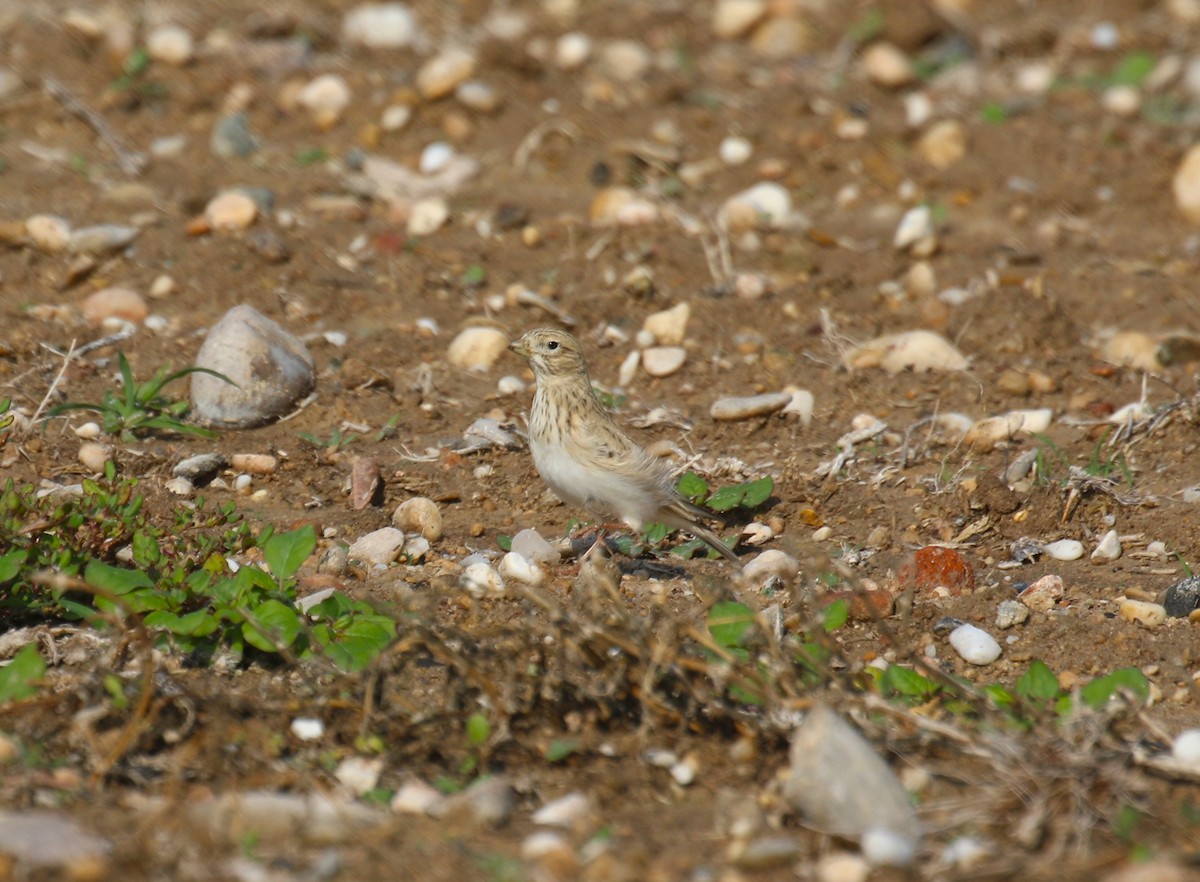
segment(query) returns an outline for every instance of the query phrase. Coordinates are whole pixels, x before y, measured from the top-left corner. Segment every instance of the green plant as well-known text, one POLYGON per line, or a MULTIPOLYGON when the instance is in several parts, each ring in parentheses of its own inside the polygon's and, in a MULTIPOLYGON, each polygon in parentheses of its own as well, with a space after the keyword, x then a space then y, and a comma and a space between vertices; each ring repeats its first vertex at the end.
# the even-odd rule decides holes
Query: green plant
POLYGON ((0 399, 0 446, 4 445, 7 441, 10 433, 10 428, 16 416, 11 411, 11 398, 0 399))
MULTIPOLYGON (((678 492, 687 499, 717 512, 723 513, 737 509, 750 510, 756 509, 769 499, 774 488, 773 479, 769 476, 735 485, 727 486, 710 493, 708 484, 704 479, 692 472, 686 472, 681 476, 677 485, 678 492)), ((719 556, 700 539, 692 539, 670 549, 671 553, 682 558, 689 559, 701 554, 713 557, 719 556)), ((644 540, 652 547, 665 539, 669 532, 663 525, 649 524, 643 531, 644 540), (657 542, 649 541, 657 536, 657 542)))
POLYGON ((46 668, 35 643, 29 643, 19 650, 9 664, 0 669, 0 706, 35 695, 38 683, 45 674, 46 668))
POLYGON ((186 400, 171 400, 162 394, 163 388, 170 383, 194 373, 205 373, 229 383, 234 383, 228 377, 210 369, 194 366, 172 371, 164 367, 159 369, 151 379, 140 383, 136 381, 124 353, 118 353, 117 357, 122 383, 121 391, 106 390, 102 404, 70 402, 58 405, 49 411, 47 419, 72 411, 84 410, 101 414, 103 430, 110 434, 118 434, 125 443, 132 443, 138 435, 161 431, 215 438, 215 432, 182 421, 190 406, 186 400))
POLYGON ((295 157, 296 163, 302 166, 308 166, 328 159, 329 153, 324 147, 312 147, 300 150, 295 157))
POLYGON ((325 451, 326 455, 335 453, 359 438, 359 434, 354 432, 346 432, 339 426, 332 430, 327 441, 316 434, 305 432, 299 433, 299 437, 312 445, 325 451))
POLYGON ((1122 452, 1118 452, 1114 455, 1108 455, 1105 446, 1112 429, 1096 440, 1087 466, 1083 469, 1088 475, 1104 478, 1110 478, 1119 472, 1123 477, 1130 488, 1134 486, 1134 476, 1122 452))

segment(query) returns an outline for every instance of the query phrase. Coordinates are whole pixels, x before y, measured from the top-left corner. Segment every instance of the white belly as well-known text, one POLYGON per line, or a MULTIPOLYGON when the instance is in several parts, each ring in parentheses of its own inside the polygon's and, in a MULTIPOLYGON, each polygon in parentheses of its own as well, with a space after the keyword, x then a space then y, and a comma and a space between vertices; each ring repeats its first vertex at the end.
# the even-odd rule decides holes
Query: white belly
POLYGON ((653 518, 658 509, 655 488, 642 487, 633 481, 614 472, 590 467, 570 458, 560 445, 545 445, 530 439, 530 449, 535 465, 542 478, 562 501, 601 516, 616 516, 635 529, 639 529, 643 523, 653 518))

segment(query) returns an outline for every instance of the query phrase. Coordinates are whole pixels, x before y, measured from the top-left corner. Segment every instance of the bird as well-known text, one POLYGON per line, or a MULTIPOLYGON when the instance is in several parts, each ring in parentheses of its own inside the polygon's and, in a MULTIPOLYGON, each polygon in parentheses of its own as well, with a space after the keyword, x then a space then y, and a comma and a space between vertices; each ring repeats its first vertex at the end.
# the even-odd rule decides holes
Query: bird
POLYGON ((637 533, 645 523, 656 522, 691 534, 740 567, 742 563, 733 550, 702 522, 716 516, 686 499, 677 492, 670 469, 660 460, 650 455, 621 429, 594 392, 580 343, 568 332, 552 328, 536 328, 525 333, 508 348, 528 360, 534 372, 536 388, 529 416, 529 446, 537 472, 561 500, 601 517, 616 517, 637 533))

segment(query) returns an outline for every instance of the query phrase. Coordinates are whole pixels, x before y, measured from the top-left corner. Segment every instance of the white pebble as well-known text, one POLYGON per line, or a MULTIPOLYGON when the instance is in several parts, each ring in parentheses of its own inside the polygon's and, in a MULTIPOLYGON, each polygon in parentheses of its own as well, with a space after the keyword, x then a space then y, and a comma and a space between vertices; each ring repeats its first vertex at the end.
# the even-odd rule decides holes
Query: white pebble
POLYGON ((344 78, 336 74, 323 74, 316 77, 301 88, 296 98, 299 105, 310 111, 315 122, 322 126, 329 126, 337 121, 351 101, 352 94, 348 84, 344 78))
POLYGON ((618 372, 618 385, 622 387, 627 387, 635 380, 641 359, 641 351, 634 349, 623 360, 618 372))
POLYGON ((442 227, 449 219, 450 214, 449 205, 443 197, 429 197, 418 201, 412 207, 406 228, 409 235, 418 237, 430 235, 442 227))
POLYGON ((1096 562, 1104 562, 1118 559, 1122 553, 1122 548, 1117 531, 1113 529, 1106 532, 1091 555, 1091 561, 1096 562))
POLYGON ((395 132, 404 128, 412 118, 413 111, 411 107, 406 105, 390 105, 382 111, 380 118, 380 127, 387 132, 395 132))
POLYGON ((566 828, 573 828, 586 823, 593 813, 593 806, 589 797, 579 792, 572 792, 546 803, 531 815, 532 822, 539 825, 566 828))
POLYGON ((712 22, 712 31, 715 36, 722 39, 731 39, 741 37, 747 33, 764 18, 768 11, 767 0, 718 0, 713 9, 712 22))
POLYGON ((177 476, 172 478, 165 482, 164 486, 167 491, 173 495, 183 497, 190 497, 194 491, 194 486, 191 481, 184 477, 177 476))
POLYGON ((514 395, 522 393, 526 390, 527 385, 521 378, 511 375, 507 375, 500 378, 497 384, 498 393, 505 396, 514 395))
POLYGON ((1190 766, 1200 767, 1200 729, 1189 729, 1180 733, 1175 739, 1172 745, 1172 754, 1173 758, 1190 766))
POLYGON ((392 525, 404 531, 418 533, 429 541, 436 541, 441 538, 443 531, 443 517, 437 504, 427 497, 413 497, 401 503, 394 511, 392 517, 392 525))
POLYGON ((1001 647, 991 635, 974 625, 964 624, 955 629, 950 635, 949 642, 962 658, 972 664, 981 665, 987 665, 998 659, 1001 653, 1001 647))
POLYGON ((436 336, 440 334, 440 326, 435 318, 429 317, 420 317, 415 323, 416 328, 429 336, 436 336))
POLYGON ((862 53, 862 64, 868 78, 877 85, 887 88, 897 88, 907 85, 913 81, 916 75, 912 63, 904 52, 891 43, 880 41, 871 44, 862 53))
POLYGON ((406 537, 402 531, 393 527, 385 527, 361 536, 349 548, 349 557, 371 565, 388 565, 395 561, 400 554, 406 537))
POLYGON ((531 562, 555 565, 560 561, 561 556, 558 550, 535 530, 531 528, 524 528, 512 537, 511 550, 531 562))
POLYGON ((102 429, 95 421, 89 421, 82 424, 74 429, 74 434, 78 437, 85 440, 94 440, 102 435, 102 429))
POLYGON ((422 150, 419 160, 419 170, 426 175, 434 175, 445 169, 455 158, 455 150, 451 145, 443 141, 436 141, 428 145, 422 150))
POLYGON ((53 215, 41 214, 32 216, 25 221, 25 230, 35 246, 44 251, 51 252, 60 252, 66 250, 70 242, 71 230, 69 223, 65 219, 53 215))
POLYGON ((1072 561, 1080 559, 1083 555, 1085 550, 1083 543, 1072 539, 1064 539, 1048 543, 1043 546, 1044 552, 1052 558, 1061 561, 1072 561))
POLYGON ((542 570, 537 566, 518 553, 510 551, 502 558, 498 568, 499 574, 505 582, 516 582, 533 587, 538 587, 544 582, 545 576, 542 570))
POLYGON ((379 757, 370 758, 358 756, 349 756, 340 762, 333 774, 340 784, 356 796, 361 796, 376 788, 384 767, 384 760, 379 757))
POLYGON ((670 769, 670 774, 675 783, 682 787, 690 786, 696 779, 698 768, 698 761, 694 755, 690 755, 674 765, 670 769))
POLYGON ((560 69, 567 70, 576 70, 586 62, 592 51, 592 43, 590 37, 583 33, 573 32, 565 34, 558 39, 555 48, 555 62, 560 69))
POLYGON ((428 556, 432 546, 428 539, 420 535, 407 535, 401 554, 405 561, 410 564, 416 564, 425 560, 428 556))
POLYGON ((778 228, 786 224, 792 214, 792 201, 788 190, 779 184, 767 181, 759 183, 729 198, 720 208, 718 214, 718 223, 724 230, 743 231, 759 227, 778 228))
POLYGON ((444 801, 445 797, 435 788, 419 780, 410 780, 400 786, 391 800, 390 807, 393 812, 400 814, 427 814, 444 801))
POLYGON ((474 598, 479 599, 489 596, 503 596, 505 589, 505 584, 499 573, 486 563, 478 562, 465 567, 460 577, 460 583, 474 598))
POLYGON ((416 86, 421 95, 428 100, 435 100, 449 94, 474 73, 476 62, 475 56, 465 49, 454 47, 443 51, 424 63, 418 71, 416 77, 416 86))
POLYGON ((466 328, 458 334, 450 344, 447 351, 447 358, 450 364, 457 368, 482 373, 491 367, 508 347, 508 336, 496 328, 483 326, 466 328))
POLYGON ((967 360, 959 350, 945 338, 935 332, 926 330, 915 330, 896 334, 885 335, 850 349, 843 356, 846 366, 852 369, 879 367, 892 374, 910 370, 917 373, 938 370, 957 371, 967 368, 967 360))
POLYGON ((640 332, 638 336, 639 345, 644 347, 656 344, 670 346, 677 346, 685 340, 687 326, 691 313, 691 306, 685 301, 665 310, 648 315, 643 322, 642 331, 650 335, 649 342, 644 342, 640 332))
POLYGON ((772 578, 777 578, 785 584, 790 584, 799 571, 800 565, 796 559, 782 551, 774 548, 763 552, 744 565, 743 576, 746 581, 753 585, 763 585, 772 578))
POLYGON ((812 423, 815 405, 815 399, 813 393, 807 390, 793 387, 785 387, 784 391, 790 395, 791 399, 781 412, 786 415, 798 415, 802 427, 808 427, 812 423))
POLYGON ((146 37, 146 52, 152 59, 179 66, 186 64, 191 60, 194 50, 194 41, 189 32, 178 25, 165 25, 154 28, 146 37))
POLYGON ((497 110, 500 104, 500 96, 496 89, 489 84, 479 80, 469 80, 459 85, 455 92, 455 98, 462 104, 470 109, 483 113, 491 113, 497 110))
POLYGON ((1131 85, 1123 84, 1111 87, 1103 93, 1102 102, 1105 109, 1115 115, 1126 118, 1134 116, 1141 110, 1142 99, 1140 90, 1131 85))
POLYGON ((935 234, 932 212, 928 205, 920 205, 908 210, 901 219, 893 238, 893 245, 896 250, 904 251, 911 248, 923 240, 932 238, 935 234))
POLYGON ((299 717, 293 719, 290 725, 290 730, 295 737, 302 741, 314 741, 319 739, 324 735, 325 729, 323 721, 317 718, 299 717))
POLYGON ((1055 608, 1065 592, 1064 580, 1056 574, 1046 574, 1028 586, 1018 594, 1018 600, 1030 609, 1043 612, 1047 612, 1055 608))
POLYGON ((1200 224, 1200 145, 1194 145, 1185 154, 1183 159, 1177 169, 1172 182, 1176 206, 1188 221, 1194 224, 1200 224))
POLYGON ((860 844, 863 856, 872 866, 890 866, 903 867, 911 865, 916 858, 918 842, 912 837, 886 828, 874 827, 864 832, 860 844))
POLYGON ((737 136, 729 136, 722 140, 718 149, 718 154, 721 161, 730 166, 737 166, 744 165, 753 156, 753 146, 748 139, 737 136))
POLYGON ((247 228, 257 219, 259 211, 258 205, 251 197, 240 191, 226 191, 213 198, 206 207, 204 214, 209 227, 215 230, 238 230, 247 228))
POLYGON ((815 869, 817 882, 867 882, 871 872, 871 866, 861 855, 844 852, 832 852, 821 857, 818 861, 815 869))
POLYGON ((665 377, 675 373, 683 366, 687 356, 686 350, 677 346, 655 346, 643 350, 641 357, 642 368, 652 377, 665 377))
POLYGON ((829 540, 833 534, 832 528, 827 525, 825 525, 814 530, 812 537, 813 541, 820 542, 829 540))
POLYGON ((367 4, 356 7, 343 18, 343 38, 348 42, 375 48, 401 48, 414 44, 419 34, 415 17, 406 4, 398 2, 367 4))
POLYGON ((81 444, 78 454, 78 459, 81 464, 90 471, 96 473, 103 472, 105 465, 111 457, 111 448, 107 445, 94 442, 86 442, 81 444))
POLYGON ((775 537, 775 532, 768 525, 757 522, 750 522, 742 528, 740 542, 749 545, 757 547, 765 544, 775 537))

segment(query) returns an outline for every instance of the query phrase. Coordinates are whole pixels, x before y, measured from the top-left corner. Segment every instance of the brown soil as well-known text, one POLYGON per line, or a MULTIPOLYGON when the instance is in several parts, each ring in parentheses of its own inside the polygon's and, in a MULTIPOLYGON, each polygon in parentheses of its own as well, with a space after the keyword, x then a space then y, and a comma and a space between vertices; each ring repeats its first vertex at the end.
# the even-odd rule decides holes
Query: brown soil
MULTIPOLYGON (((732 794, 766 793, 786 758, 786 733, 756 721, 696 715, 680 676, 663 708, 629 681, 590 682, 587 669, 561 671, 554 685, 520 684, 521 634, 553 631, 543 612, 522 601, 469 602, 455 587, 456 560, 526 526, 557 537, 577 512, 550 504, 525 450, 440 455, 427 464, 404 458, 446 445, 484 414, 520 424, 529 396, 499 397, 496 379, 526 369, 513 355, 482 376, 451 369, 445 348, 463 324, 485 318, 514 336, 552 318, 523 305, 488 314, 485 299, 517 282, 545 294, 575 318, 597 382, 611 388, 629 345, 605 346, 604 325, 635 333, 646 315, 685 299, 693 305, 686 368, 663 380, 637 379, 619 416, 624 422, 665 405, 692 428, 658 425, 638 437, 678 441, 719 484, 772 473, 776 495, 755 517, 781 519, 785 530, 772 544, 803 562, 793 606, 829 572, 891 590, 917 547, 955 541, 975 571, 976 591, 956 598, 919 594, 886 623, 854 622, 835 635, 848 662, 918 659, 931 643, 944 670, 980 683, 1011 683, 1038 657, 1069 683, 1133 665, 1149 675, 1161 703, 1096 743, 1032 734, 1020 780, 907 722, 859 717, 883 750, 935 775, 922 797, 933 823, 923 874, 936 879, 935 851, 958 834, 979 833, 1000 847, 976 872, 996 878, 1083 878, 1122 864, 1135 844, 1181 865, 1196 856, 1195 789, 1127 769, 1122 744, 1162 750, 1162 735, 1200 724, 1194 701, 1195 626, 1181 619, 1151 630, 1117 616, 1117 598, 1131 591, 1153 598, 1200 557, 1194 509, 1181 492, 1198 484, 1193 363, 1172 364, 1153 376, 1100 360, 1095 341, 1108 328, 1168 334, 1197 324, 1195 231, 1173 209, 1170 176, 1194 134, 1189 93, 1175 81, 1131 119, 1106 113, 1094 82, 1133 49, 1190 59, 1197 42, 1158 4, 975 4, 958 28, 916 3, 886 9, 884 33, 915 57, 960 42, 983 80, 978 94, 937 92, 970 134, 964 160, 934 171, 916 151, 899 94, 868 84, 856 63, 838 65, 839 44, 873 6, 837 3, 812 15, 815 51, 793 62, 757 62, 746 44, 711 37, 709 4, 588 4, 568 29, 526 1, 535 36, 582 30, 598 41, 631 36, 686 57, 679 69, 606 90, 493 38, 482 44, 480 74, 506 97, 497 114, 481 117, 451 101, 419 104, 414 122, 397 134, 366 133, 393 91, 410 83, 418 56, 341 49, 339 4, 293 4, 277 16, 282 34, 313 39, 312 71, 340 71, 356 96, 341 122, 326 132, 276 102, 290 74, 258 73, 239 55, 202 58, 183 69, 151 65, 156 90, 113 92, 114 64, 103 49, 64 32, 50 3, 10 13, 1 54, 30 87, 5 103, 0 204, 7 219, 57 212, 78 226, 153 214, 130 252, 105 260, 82 282, 67 284, 70 258, 16 245, 0 254, 0 393, 32 413, 62 364, 48 352, 104 332, 30 311, 32 304, 76 305, 92 290, 116 283, 143 292, 164 272, 178 281, 175 293, 150 305, 171 327, 122 343, 138 377, 192 358, 206 329, 234 304, 250 303, 300 335, 345 331, 347 347, 311 341, 319 375, 316 400, 289 421, 208 441, 152 437, 116 453, 121 472, 140 477, 151 507, 176 504, 161 487, 180 458, 203 451, 277 453, 283 465, 238 504, 258 524, 314 523, 341 541, 387 525, 395 505, 415 494, 438 499, 447 523, 430 565, 340 579, 339 589, 407 609, 420 621, 421 665, 399 650, 369 677, 349 678, 311 669, 175 670, 197 722, 182 745, 147 737, 98 777, 95 753, 73 740, 70 714, 105 697, 97 672, 60 671, 61 686, 2 723, 40 757, 0 769, 0 803, 14 807, 55 804, 113 839, 121 877, 226 877, 239 843, 208 849, 195 831, 133 812, 143 793, 188 802, 211 791, 332 789, 331 771, 365 733, 382 739, 385 789, 409 778, 469 780, 464 722, 487 690, 535 690, 484 751, 482 770, 508 776, 519 788, 515 821, 495 831, 462 820, 403 820, 339 848, 345 877, 481 878, 535 878, 518 857, 532 807, 574 789, 591 794, 622 872, 593 869, 591 878, 698 879, 723 870, 729 841, 717 823, 732 794), (758 251, 732 250, 735 266, 770 278, 765 297, 741 301, 709 273, 702 242, 667 224, 598 231, 586 219, 601 172, 617 185, 659 185, 671 175, 621 150, 667 117, 680 129, 684 159, 709 158, 731 130, 755 143, 755 159, 670 193, 683 212, 702 218, 759 177, 759 160, 774 159, 812 230, 763 233, 758 251), (409 241, 385 205, 366 203, 363 218, 322 217, 306 208, 311 197, 345 191, 330 164, 295 159, 313 147, 337 158, 362 147, 405 162, 450 130, 483 173, 452 199, 453 222, 422 241, 409 241), (925 326, 946 334, 971 360, 963 373, 848 372, 821 321, 825 311, 841 342, 925 326), (214 193, 237 184, 268 188, 300 224, 264 224, 287 243, 288 261, 269 262, 243 233, 188 236, 187 226, 214 193), (140 149, 164 134, 187 134, 184 154, 153 162, 139 179, 155 197, 130 209, 105 196, 123 177, 105 144, 40 86, 52 75, 140 149), (914 260, 891 249, 904 180, 937 211, 940 251, 930 259, 939 288, 978 286, 980 294, 955 307, 884 284, 902 279, 914 260), (1031 406, 1054 410, 1049 431, 983 452, 930 444, 919 427, 900 456, 905 431, 931 414, 961 412, 976 418, 1031 406), (783 417, 714 424, 707 411, 717 397, 776 390, 791 383, 813 391, 817 407, 811 427, 783 417), (207 141, 225 96, 237 82, 255 83, 249 117, 264 146, 251 160, 214 158, 207 141), (1089 550, 1113 526, 1124 536, 1125 555, 1103 566, 1047 560, 1001 569, 1016 539, 1079 538, 1089 550), (1067 583, 1061 608, 1005 633, 992 628, 997 602, 1049 572, 1067 583), (947 615, 1017 639, 983 669, 964 664, 933 626, 947 615), (1171 417, 1108 445, 1103 417, 1144 394, 1151 405, 1180 404, 1171 417), (815 475, 860 413, 890 426, 833 477, 815 475), (386 479, 382 504, 351 512, 345 487, 354 457, 375 458, 386 479), (998 78, 1053 54, 1061 83, 1042 96, 1017 96, 998 78), (512 157, 554 99, 575 136, 549 135, 522 170, 512 157), (701 773, 688 789, 642 759, 648 747, 696 755, 701 773), (1014 492, 995 479, 1030 446, 1043 447, 1044 474, 1014 492), (475 222, 515 205, 541 237, 528 248, 518 227, 480 236, 475 222), (287 725, 297 715, 321 716, 330 730, 318 748, 291 741, 287 725), (1045 835, 1021 840, 1022 794, 1045 796, 1045 835), (1070 493, 1067 464, 1107 471, 1116 483, 1070 493), (1122 49, 1107 53, 1090 48, 1089 27, 1108 18, 1120 28, 1122 49), (299 438, 369 426, 333 456, 299 438), (1047 374, 1053 390, 1025 394, 1000 379, 1007 372, 1047 374), (654 293, 634 297, 621 282, 638 265, 653 271, 654 293), (582 745, 565 763, 546 762, 546 745, 569 734, 582 745), (941 807, 975 793, 986 807, 963 823, 941 807), (867 136, 843 141, 834 128, 846 113, 867 119, 867 136), (469 672, 426 647, 448 638, 476 666, 469 672), (44 162, 22 149, 26 141, 61 150, 74 161, 44 162), (1144 817, 1126 839, 1114 830, 1123 804, 1144 817), (871 538, 877 552, 854 566, 838 560, 871 538), (1062 851, 1078 824, 1095 824, 1087 845, 1062 851), (1138 557, 1150 541, 1164 542, 1174 558, 1138 557), (739 738, 754 742, 753 759, 730 760, 739 738), (433 372, 433 394, 413 389, 422 366, 433 372), (474 265, 487 272, 482 287, 463 282, 474 265), (439 336, 418 332, 419 317, 436 319, 439 336), (1004 120, 986 121, 982 107, 1003 104, 1004 120), (850 184, 861 191, 847 206, 836 198, 850 184), (832 540, 813 541, 816 524, 832 527, 832 540), (1078 802, 1057 796, 1082 781, 1078 802), (375 437, 394 416, 394 436, 375 437)), ((620 594, 639 617, 702 629, 707 602, 728 592, 721 562, 670 562, 665 577, 627 563, 620 594)), ((59 422, 16 443, 7 474, 18 481, 78 481, 77 440, 59 422)), ((263 39, 252 4, 225 2, 186 11, 191 31, 263 39)), ((94 401, 113 385, 112 349, 73 363, 55 393, 60 400, 94 401)), ((297 875, 320 851, 293 843, 254 852, 297 875)), ((785 830, 804 843, 803 867, 831 844, 784 812, 785 830)), ((576 565, 555 568, 548 594, 569 605, 576 565)), ((461 3, 456 26, 476 27, 489 4, 461 3)), ((429 2, 418 11, 439 38, 449 13, 429 2)), ((793 878, 788 867, 741 873, 754 878, 793 878)), ((633 638, 679 642, 630 625, 633 638)))

